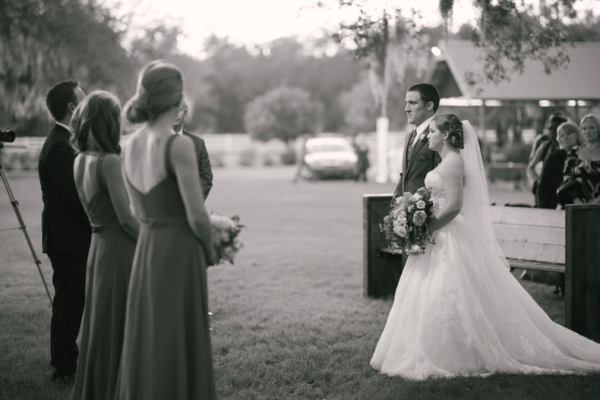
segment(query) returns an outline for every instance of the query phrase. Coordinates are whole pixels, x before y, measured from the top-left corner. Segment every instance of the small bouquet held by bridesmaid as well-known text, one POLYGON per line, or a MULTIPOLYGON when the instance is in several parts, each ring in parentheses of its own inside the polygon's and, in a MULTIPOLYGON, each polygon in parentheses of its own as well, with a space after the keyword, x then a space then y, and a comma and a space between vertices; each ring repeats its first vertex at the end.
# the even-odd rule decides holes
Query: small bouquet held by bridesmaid
POLYGON ((227 260, 230 264, 234 264, 234 258, 236 254, 244 245, 237 239, 237 237, 244 226, 239 223, 240 219, 239 216, 228 217, 214 213, 210 213, 210 223, 211 221, 213 244, 216 255, 216 264, 218 265, 227 260))
POLYGON ((380 224, 380 229, 385 235, 390 244, 391 251, 402 251, 409 255, 416 255, 424 253, 427 242, 434 244, 433 237, 426 223, 427 218, 434 215, 434 206, 431 196, 431 192, 424 187, 417 190, 417 193, 413 194, 406 192, 392 201, 389 214, 385 216, 382 224, 380 224))

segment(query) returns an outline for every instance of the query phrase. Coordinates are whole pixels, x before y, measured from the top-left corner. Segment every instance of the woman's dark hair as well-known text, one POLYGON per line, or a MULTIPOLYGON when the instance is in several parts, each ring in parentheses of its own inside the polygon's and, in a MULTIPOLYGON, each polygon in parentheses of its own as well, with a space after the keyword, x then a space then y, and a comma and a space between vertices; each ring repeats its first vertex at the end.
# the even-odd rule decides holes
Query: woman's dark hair
POLYGON ((181 72, 175 65, 161 60, 154 60, 144 67, 140 74, 135 95, 129 100, 125 106, 124 112, 126 117, 129 122, 134 123, 151 122, 159 116, 174 107, 178 106, 183 98, 183 81, 181 72))
POLYGON ((70 142, 73 148, 79 152, 83 152, 89 149, 92 142, 103 152, 120 154, 121 150, 119 145, 120 137, 120 119, 121 107, 118 99, 113 95, 105 91, 94 91, 83 99, 76 109, 71 122, 71 135, 70 142))
POLYGON ((433 102, 433 113, 437 112, 440 102, 440 96, 438 90, 433 85, 425 83, 415 85, 411 86, 408 90, 408 92, 419 92, 420 98, 423 102, 426 107, 429 102, 433 102))
POLYGON ((54 120, 59 121, 63 120, 67 114, 69 104, 76 106, 78 100, 75 91, 79 86, 79 81, 71 79, 54 85, 47 93, 45 101, 48 109, 54 120))
POLYGON ((455 148, 462 149, 464 148, 464 142, 462 122, 456 115, 452 114, 443 114, 435 117, 436 125, 440 132, 447 135, 446 139, 448 144, 455 148))

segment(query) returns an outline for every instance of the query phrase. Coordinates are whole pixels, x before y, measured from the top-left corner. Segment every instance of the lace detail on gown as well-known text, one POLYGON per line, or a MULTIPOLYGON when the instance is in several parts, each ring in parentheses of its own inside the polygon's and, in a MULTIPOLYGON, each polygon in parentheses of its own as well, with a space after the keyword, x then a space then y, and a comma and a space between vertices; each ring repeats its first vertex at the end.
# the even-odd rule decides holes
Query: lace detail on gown
MULTIPOLYGON (((384 373, 419 380, 434 376, 447 377, 462 375, 487 375, 494 372, 547 373, 571 373, 600 369, 600 345, 553 322, 529 295, 512 275, 485 240, 472 229, 460 213, 456 218, 435 233, 435 244, 428 246, 422 255, 410 256, 401 275, 390 314, 371 361, 372 366, 384 373)), ((425 184, 432 193, 433 202, 438 210, 447 203, 446 193, 441 175, 435 169, 425 177, 425 184)))

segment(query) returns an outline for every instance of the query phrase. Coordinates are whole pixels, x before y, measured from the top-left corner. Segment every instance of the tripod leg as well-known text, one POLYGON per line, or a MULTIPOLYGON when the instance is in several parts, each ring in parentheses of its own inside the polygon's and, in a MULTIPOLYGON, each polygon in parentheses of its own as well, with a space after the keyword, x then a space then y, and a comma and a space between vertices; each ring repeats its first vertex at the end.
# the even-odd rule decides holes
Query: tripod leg
POLYGON ((20 228, 23 232, 31 252, 33 258, 36 265, 44 286, 46 292, 48 296, 51 307, 52 305, 52 298, 41 269, 41 262, 38 258, 28 233, 25 224, 18 207, 18 201, 15 199, 6 176, 4 170, 3 166, 0 162, 0 175, 8 194, 9 198, 19 222, 20 228))

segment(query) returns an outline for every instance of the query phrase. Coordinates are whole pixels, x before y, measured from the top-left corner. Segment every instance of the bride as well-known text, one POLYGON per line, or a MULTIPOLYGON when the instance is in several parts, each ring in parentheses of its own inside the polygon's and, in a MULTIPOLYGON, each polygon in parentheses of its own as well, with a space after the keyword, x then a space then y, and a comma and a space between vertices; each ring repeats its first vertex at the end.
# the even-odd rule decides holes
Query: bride
POLYGON ((427 222, 436 243, 428 245, 424 254, 409 257, 398 285, 390 314, 371 361, 372 366, 383 373, 414 380, 421 380, 431 377, 449 377, 463 375, 481 376, 496 372, 523 373, 573 373, 600 369, 600 345, 553 322, 514 278, 496 240, 488 210, 489 199, 481 155, 476 135, 468 121, 461 122, 454 114, 438 115, 430 124, 429 148, 441 154, 442 162, 426 176, 425 183, 432 193, 436 215, 427 222))

